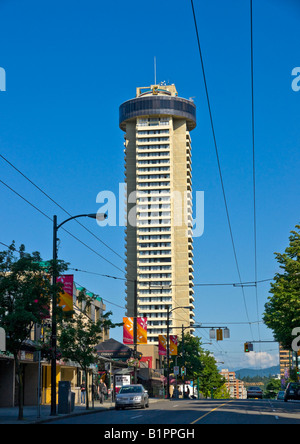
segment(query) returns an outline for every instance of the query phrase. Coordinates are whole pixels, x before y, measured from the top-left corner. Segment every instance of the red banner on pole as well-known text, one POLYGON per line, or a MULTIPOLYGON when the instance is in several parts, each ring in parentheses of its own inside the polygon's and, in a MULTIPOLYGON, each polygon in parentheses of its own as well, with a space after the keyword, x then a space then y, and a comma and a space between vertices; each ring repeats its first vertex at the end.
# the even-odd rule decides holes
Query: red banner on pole
POLYGON ((178 354, 178 336, 174 335, 170 335, 170 355, 175 356, 179 355, 178 354))
POLYGON ((73 294, 74 276, 72 275, 63 275, 57 278, 57 282, 62 283, 63 285, 63 292, 60 293, 58 297, 59 299, 59 305, 63 310, 64 312, 73 311, 73 294))
MULTIPOLYGON (((123 320, 123 343, 127 345, 133 345, 134 343, 134 326, 133 317, 124 317, 123 320)), ((147 318, 143 318, 139 317, 137 319, 137 344, 147 344, 147 318)))
POLYGON ((159 343, 158 347, 159 355, 162 356, 166 356, 167 354, 167 339, 166 335, 159 335, 159 343))

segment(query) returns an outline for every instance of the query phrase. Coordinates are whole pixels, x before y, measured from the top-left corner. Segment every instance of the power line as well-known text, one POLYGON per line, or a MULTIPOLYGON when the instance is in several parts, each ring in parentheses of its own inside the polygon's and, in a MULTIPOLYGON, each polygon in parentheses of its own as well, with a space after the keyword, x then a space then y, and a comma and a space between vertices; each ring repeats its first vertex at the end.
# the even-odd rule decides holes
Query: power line
MULTIPOLYGON (((255 280, 257 283, 257 225, 256 202, 256 162, 255 139, 255 114, 254 91, 254 55, 253 32, 253 0, 250 0, 250 35, 251 57, 251 87, 252 121, 252 141, 253 163, 253 211, 254 233, 254 256, 255 276, 255 280)), ((257 318, 259 319, 258 293, 257 284, 255 288, 256 300, 257 318)), ((260 340, 260 329, 258 323, 258 334, 260 340)))
MULTIPOLYGON (((214 144, 218 167, 221 184, 223 196, 226 212, 227 220, 229 228, 231 240, 235 261, 240 283, 242 283, 241 275, 235 246, 231 224, 225 189, 222 172, 217 143, 214 124, 207 83, 201 47, 197 21, 195 13, 194 4, 193 0, 191 0, 191 3, 194 21, 197 39, 202 71, 205 89, 207 101, 210 120, 212 131, 214 144)), ((242 286, 242 290, 245 308, 246 314, 248 321, 250 321, 249 316, 244 289, 242 286)), ((251 333, 253 337, 252 329, 250 324, 251 333)))
MULTIPOLYGON (((6 158, 1 154, 0 153, 0 157, 16 171, 24 178, 29 182, 38 190, 69 216, 72 217, 72 214, 70 213, 64 208, 48 194, 36 184, 13 164, 6 158)), ((103 241, 96 235, 83 224, 79 221, 76 219, 74 219, 76 223, 80 225, 82 227, 101 243, 107 248, 124 261, 124 258, 117 252, 106 243, 103 241)))
MULTIPOLYGON (((106 299, 101 296, 100 296, 102 300, 108 303, 124 310, 126 310, 126 308, 110 301, 111 300, 106 299)), ((77 282, 74 282, 76 285, 82 288, 83 288, 90 293, 94 294, 96 293, 92 292, 86 288, 86 287, 82 285, 77 282)))
MULTIPOLYGON (((269 281, 273 280, 271 277, 270 279, 266 279, 255 282, 253 281, 241 283, 197 283, 192 286, 200 286, 198 287, 205 286, 231 286, 235 287, 246 286, 244 287, 250 286, 254 286, 259 283, 269 282, 269 281)), ((130 282, 134 282, 134 280, 127 279, 115 276, 100 273, 76 268, 68 268, 71 270, 84 273, 101 276, 101 277, 105 277, 117 280, 127 281, 130 282)), ((166 285, 166 287, 185 287, 191 285, 189 284, 169 284, 171 285, 166 285)), ((151 283, 148 283, 149 286, 151 286, 151 283)), ((159 277, 158 277, 157 279, 163 279, 159 277)), ((140 282, 141 285, 144 282, 140 282)), ((157 286, 161 288, 161 285, 157 286)), ((155 287, 155 285, 152 286, 155 287)))
POLYGON ((25 201, 28 204, 45 217, 52 221, 51 217, 50 217, 37 207, 20 194, 15 190, 12 188, 6 183, 0 179, 0 182, 5 186, 19 197, 25 201))
MULTIPOLYGON (((109 300, 104 298, 101 295, 101 299, 112 305, 114 305, 119 308, 126 310, 125 307, 119 305, 114 303, 109 300)), ((77 282, 74 283, 80 287, 84 288, 89 292, 93 294, 95 293, 86 289, 86 287, 82 285, 77 282)), ((102 276, 109 277, 115 279, 124 280, 126 279, 120 278, 119 278, 107 275, 100 275, 102 276)), ((0 241, 0 245, 2 245, 8 248, 10 248, 10 246, 5 243, 4 243, 0 241)), ((81 270, 70 268, 67 269, 77 271, 83 271, 81 270)), ((95 274, 100 274, 98 273, 92 273, 95 274)), ((17 249, 16 251, 18 251, 17 249)))
MULTIPOLYGON (((117 266, 95 250, 79 239, 79 238, 63 227, 62 226, 62 230, 69 234, 72 237, 83 245, 98 256, 99 257, 120 271, 124 274, 125 274, 124 270, 123 270, 117 266)), ((19 193, 3 181, 0 178, 0 183, 1 183, 32 207, 36 210, 41 214, 52 222, 52 218, 45 213, 19 193)))
POLYGON ((95 275, 112 279, 117 280, 127 281, 125 280, 127 279, 123 278, 114 276, 105 274, 83 270, 76 268, 69 268, 69 270, 73 270, 73 271, 85 273, 95 275))

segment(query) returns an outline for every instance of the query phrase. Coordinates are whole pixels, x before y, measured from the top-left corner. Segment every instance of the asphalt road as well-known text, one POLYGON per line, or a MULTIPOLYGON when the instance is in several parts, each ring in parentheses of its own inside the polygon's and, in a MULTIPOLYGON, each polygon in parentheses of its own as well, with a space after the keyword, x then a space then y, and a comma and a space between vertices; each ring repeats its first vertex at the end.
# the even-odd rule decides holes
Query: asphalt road
MULTIPOLYGON (((179 400, 167 401, 163 400, 151 404, 149 409, 143 410, 128 409, 119 411, 111 410, 80 416, 62 419, 50 422, 49 424, 97 424, 106 426, 101 430, 111 430, 110 425, 120 425, 123 430, 125 425, 130 431, 130 425, 134 426, 145 425, 187 425, 196 427, 203 424, 300 424, 300 403, 296 402, 288 402, 269 400, 179 400)), ((118 430, 115 426, 114 430, 118 430)))

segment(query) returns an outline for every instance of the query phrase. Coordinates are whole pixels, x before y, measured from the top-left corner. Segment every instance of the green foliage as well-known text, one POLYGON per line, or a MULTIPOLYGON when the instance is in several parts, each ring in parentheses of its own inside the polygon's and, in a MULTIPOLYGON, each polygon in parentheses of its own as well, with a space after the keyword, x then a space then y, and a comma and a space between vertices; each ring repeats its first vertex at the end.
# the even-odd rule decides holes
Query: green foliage
POLYGON ((272 399, 276 398, 279 391, 281 391, 281 381, 277 379, 269 379, 264 391, 264 397, 269 398, 267 399, 272 399))
MULTIPOLYGON (((31 254, 26 253, 23 244, 17 252, 14 241, 8 249, 8 250, 0 252, 0 327, 4 328, 6 335, 6 343, 7 351, 14 356, 16 368, 16 374, 19 390, 19 419, 23 418, 23 393, 22 368, 19 359, 19 353, 30 336, 31 330, 35 324, 40 324, 49 314, 50 301, 53 293, 53 289, 48 273, 42 265, 40 255, 37 251, 31 254)), ((67 266, 61 263, 54 266, 59 270, 64 270, 67 266)), ((50 261, 50 272, 53 265, 50 261)))
POLYGON ((276 281, 271 284, 270 296, 265 306, 264 321, 267 326, 272 329, 276 340, 282 344, 284 348, 290 350, 293 339, 292 332, 293 328, 300 327, 300 235, 300 225, 296 225, 296 231, 292 231, 289 239, 290 243, 284 254, 275 253, 278 262, 283 272, 277 273, 274 279, 276 281))
MULTIPOLYGON (((225 382, 225 378, 221 376, 218 370, 215 359, 207 350, 201 356, 202 367, 203 367, 200 378, 200 390, 206 398, 209 397, 212 392, 216 392, 224 386, 225 382)), ((216 397, 218 395, 213 395, 216 397)))
POLYGON ((179 341, 178 348, 178 355, 181 356, 181 366, 185 366, 187 373, 184 379, 193 379, 200 375, 202 368, 201 358, 200 356, 203 350, 201 347, 201 339, 197 337, 194 337, 189 334, 184 334, 184 347, 182 341, 179 341), (182 352, 184 348, 184 353, 182 352))
POLYGON ((205 397, 209 397, 214 390, 216 397, 225 397, 229 396, 225 386, 224 388, 225 380, 220 374, 218 370, 215 358, 207 351, 204 350, 201 345, 201 338, 191 336, 190 334, 184 334, 184 349, 181 341, 179 342, 178 351, 180 365, 185 365, 187 371, 186 380, 195 380, 199 378, 199 388, 205 397), (184 359, 182 356, 183 349, 184 351, 184 359))
POLYGON ((19 256, 16 256, 16 250, 14 242, 7 251, 0 252, 0 326, 6 331, 7 341, 7 351, 11 353, 16 357, 21 349, 25 341, 29 339, 31 330, 35 324, 41 324, 42 320, 49 315, 49 309, 52 292, 52 288, 50 280, 42 266, 39 263, 40 258, 39 253, 27 254, 23 245, 20 247, 19 256))
MULTIPOLYGON (((97 296, 92 297, 86 294, 85 288, 79 292, 78 302, 81 309, 74 312, 72 317, 65 319, 59 324, 58 333, 58 343, 59 349, 65 361, 69 360, 77 363, 84 370, 87 382, 88 371, 91 365, 96 363, 98 359, 95 348, 101 340, 104 330, 113 328, 122 324, 113 324, 110 319, 112 312, 107 312, 96 322, 89 317, 89 310, 93 301, 97 296)), ((87 405, 87 409, 89 408, 88 393, 86 399, 87 405)))

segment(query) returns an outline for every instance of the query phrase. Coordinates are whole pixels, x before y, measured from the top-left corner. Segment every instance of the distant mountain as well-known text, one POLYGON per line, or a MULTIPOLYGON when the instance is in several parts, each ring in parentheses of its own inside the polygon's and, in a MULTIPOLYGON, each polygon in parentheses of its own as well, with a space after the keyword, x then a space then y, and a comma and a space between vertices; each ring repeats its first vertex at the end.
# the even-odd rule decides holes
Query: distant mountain
POLYGON ((241 379, 245 377, 249 377, 252 378, 257 376, 264 377, 272 376, 277 375, 280 373, 280 369, 279 365, 263 369, 252 369, 248 368, 237 370, 235 371, 237 379, 241 379))

